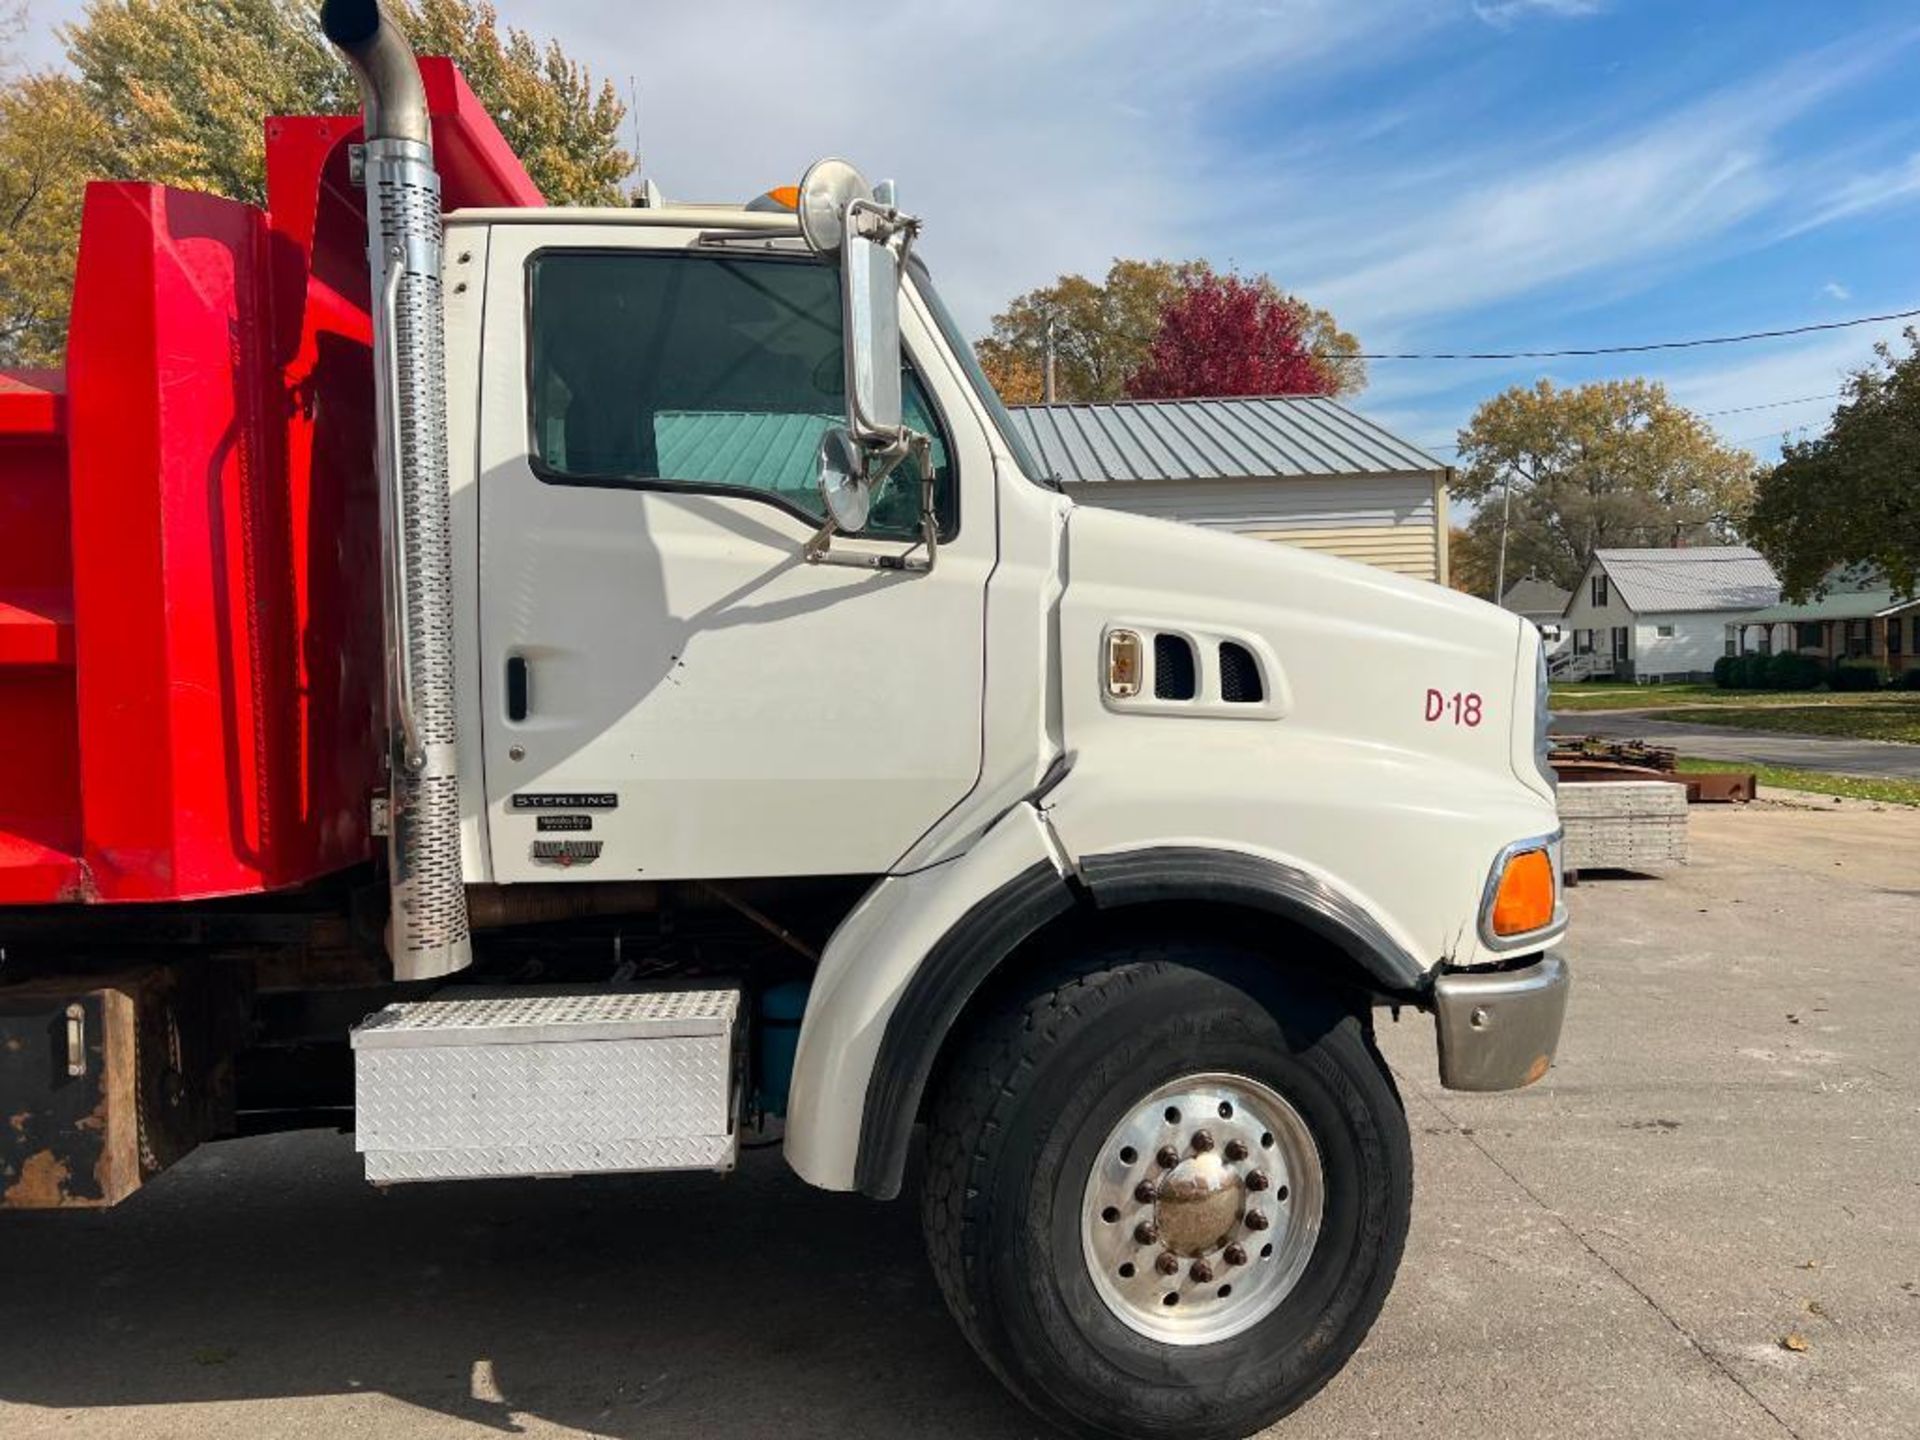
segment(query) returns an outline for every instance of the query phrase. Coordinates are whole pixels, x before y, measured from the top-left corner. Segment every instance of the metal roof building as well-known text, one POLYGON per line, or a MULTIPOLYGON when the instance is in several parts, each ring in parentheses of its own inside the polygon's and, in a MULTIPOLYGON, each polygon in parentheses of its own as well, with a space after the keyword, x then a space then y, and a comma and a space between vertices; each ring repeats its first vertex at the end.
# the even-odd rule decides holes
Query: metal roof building
POLYGON ((1778 601, 1779 584, 1766 560, 1750 547, 1734 545, 1673 548, 1610 548, 1597 550, 1566 608, 1563 625, 1572 637, 1572 660, 1582 674, 1644 679, 1696 679, 1710 675, 1716 660, 1732 651, 1737 624, 1748 614, 1778 601))
POLYGON ((1781 586, 1767 561, 1751 547, 1734 545, 1679 548, 1634 548, 1596 550, 1595 561, 1605 570, 1626 606, 1636 613, 1747 610, 1776 603, 1781 586))
POLYGON ((1012 416, 1035 454, 1076 500, 1304 546, 1444 583, 1446 574, 1447 465, 1333 399, 1291 396, 1015 407, 1012 416))

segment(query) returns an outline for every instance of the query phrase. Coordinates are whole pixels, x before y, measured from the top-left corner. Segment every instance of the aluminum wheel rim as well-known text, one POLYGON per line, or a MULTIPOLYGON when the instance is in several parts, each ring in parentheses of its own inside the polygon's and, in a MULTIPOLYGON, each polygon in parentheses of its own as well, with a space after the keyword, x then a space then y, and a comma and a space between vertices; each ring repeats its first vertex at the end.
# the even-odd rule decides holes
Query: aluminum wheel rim
POLYGON ((1200 1073, 1166 1082, 1133 1106, 1102 1142, 1084 1188, 1081 1215, 1082 1249, 1095 1289, 1111 1312, 1132 1330, 1164 1344, 1210 1345, 1240 1334, 1269 1316, 1294 1288, 1312 1255, 1321 1226, 1324 1182, 1320 1153, 1301 1115, 1280 1093, 1254 1079, 1227 1073, 1200 1073))

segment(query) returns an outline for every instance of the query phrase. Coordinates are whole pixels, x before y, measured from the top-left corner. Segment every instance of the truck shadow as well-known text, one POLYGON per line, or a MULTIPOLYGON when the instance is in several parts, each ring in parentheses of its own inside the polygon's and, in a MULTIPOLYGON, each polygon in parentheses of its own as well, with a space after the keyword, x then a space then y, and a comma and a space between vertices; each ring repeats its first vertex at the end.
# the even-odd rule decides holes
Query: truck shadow
MULTIPOLYGON (((945 1310, 922 1253, 913 1205, 814 1192, 787 1172, 776 1150, 747 1155, 736 1176, 604 1177, 563 1182, 511 1181, 374 1190, 363 1183, 348 1137, 307 1132, 208 1146, 114 1213, 0 1216, 0 1404, 85 1408, 378 1393, 508 1434, 528 1419, 613 1436, 1032 1436, 1039 1426, 1008 1399, 968 1349, 945 1310)), ((404 1432, 404 1420, 388 1412, 377 1423, 381 1433, 404 1432)), ((287 1430, 312 1428, 315 1413, 287 1414, 287 1430)))

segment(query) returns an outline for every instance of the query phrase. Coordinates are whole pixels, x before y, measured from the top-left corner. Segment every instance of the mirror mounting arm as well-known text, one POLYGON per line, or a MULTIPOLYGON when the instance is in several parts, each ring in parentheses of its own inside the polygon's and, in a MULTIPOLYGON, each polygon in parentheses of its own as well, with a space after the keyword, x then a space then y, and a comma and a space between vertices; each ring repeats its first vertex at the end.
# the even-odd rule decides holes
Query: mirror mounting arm
MULTIPOLYGON (((904 428, 897 443, 902 444, 918 472, 921 495, 921 540, 914 546, 899 554, 859 555, 831 551, 831 539, 839 530, 830 514, 803 548, 803 559, 808 563, 902 573, 931 574, 938 554, 939 526, 935 498, 935 473, 930 436, 904 428)), ((880 460, 891 463, 888 451, 881 451, 880 460)))

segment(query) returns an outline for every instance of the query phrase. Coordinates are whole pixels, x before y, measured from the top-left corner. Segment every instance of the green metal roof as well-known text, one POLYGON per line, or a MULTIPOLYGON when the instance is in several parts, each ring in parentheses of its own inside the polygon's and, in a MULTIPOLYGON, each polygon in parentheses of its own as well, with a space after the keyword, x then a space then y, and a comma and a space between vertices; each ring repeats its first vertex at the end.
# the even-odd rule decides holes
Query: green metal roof
POLYGON ((1898 597, 1887 586, 1848 592, 1832 592, 1824 597, 1799 604, 1782 603, 1748 614, 1741 624, 1806 623, 1833 620, 1876 618, 1920 603, 1920 599, 1898 597))

